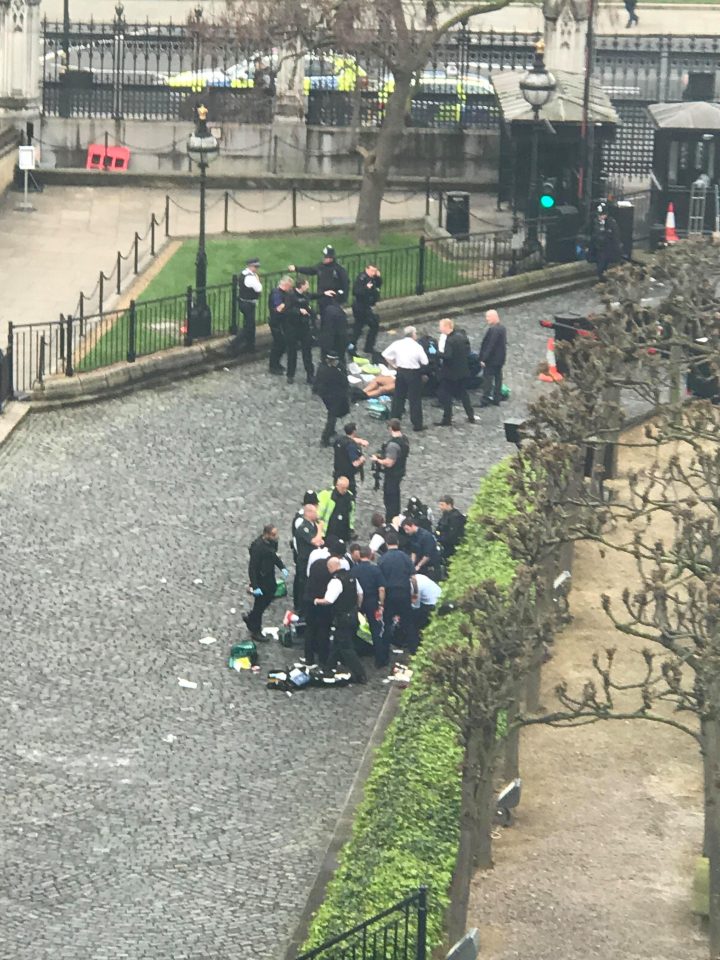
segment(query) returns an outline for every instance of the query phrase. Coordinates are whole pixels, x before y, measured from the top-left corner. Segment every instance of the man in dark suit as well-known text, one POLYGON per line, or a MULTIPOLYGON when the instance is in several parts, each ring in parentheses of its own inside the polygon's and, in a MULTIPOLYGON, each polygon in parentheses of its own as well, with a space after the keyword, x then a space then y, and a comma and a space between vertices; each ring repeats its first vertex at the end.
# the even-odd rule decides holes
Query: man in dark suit
POLYGON ((500 403, 503 378, 503 367, 506 361, 507 339, 506 329, 502 323, 496 310, 491 309, 486 312, 487 329, 480 348, 479 358, 483 371, 483 397, 480 406, 496 405, 500 403))
POLYGON ((437 394, 443 409, 443 417, 438 426, 451 426, 453 399, 461 400, 469 423, 477 423, 466 386, 470 374, 468 361, 470 352, 470 343, 464 332, 456 331, 452 320, 446 318, 439 321, 440 336, 438 350, 441 362, 439 373, 439 384, 437 394))

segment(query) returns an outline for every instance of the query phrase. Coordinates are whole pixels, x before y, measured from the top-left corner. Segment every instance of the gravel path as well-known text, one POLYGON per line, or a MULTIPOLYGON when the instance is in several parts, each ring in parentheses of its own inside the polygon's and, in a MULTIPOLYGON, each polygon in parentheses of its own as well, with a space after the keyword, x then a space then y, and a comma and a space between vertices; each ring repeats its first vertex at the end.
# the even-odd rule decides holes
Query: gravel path
MULTIPOLYGON (((5 872, 0 897, 0 957, 15 960, 121 960, 234 957, 241 960, 273 958, 296 923, 387 690, 376 676, 366 688, 285 696, 265 690, 262 679, 230 672, 224 664, 229 645, 241 636, 248 544, 266 521, 281 525, 281 554, 290 562, 286 531, 303 490, 329 482, 330 453, 318 449, 322 409, 307 387, 269 377, 260 363, 98 405, 29 417, 0 453, 3 663, 0 693, 4 721, 0 847, 5 872), (197 689, 180 688, 178 677, 197 682, 197 689), (208 633, 218 642, 200 645, 208 633)), ((580 292, 502 311, 510 332, 509 403, 482 413, 483 426, 435 430, 414 439, 404 496, 416 493, 432 504, 442 492, 454 493, 461 508, 467 507, 483 473, 507 452, 502 417, 523 413, 546 340, 536 320, 560 309, 593 307, 593 293, 580 292)), ((361 530, 380 499, 365 484, 360 497, 361 530)), ((387 429, 358 412, 362 432, 378 446, 387 429)), ((272 643, 262 650, 263 669, 285 663, 285 653, 272 643)), ((465 324, 476 340, 483 319, 470 316, 465 324)))
MULTIPOLYGON (((628 721, 601 723, 568 731, 537 726, 523 731, 521 747, 522 800, 513 828, 501 831, 494 850, 495 869, 476 876, 468 924, 480 926, 484 960, 577 960, 583 956, 609 960, 704 960, 708 955, 707 939, 690 913, 694 859, 702 845, 702 773, 697 745, 685 734, 660 724, 628 721)), ((591 654, 616 646, 616 682, 638 682, 643 666, 640 653, 645 643, 618 635, 601 609, 600 594, 606 592, 618 601, 624 588, 638 581, 633 560, 609 551, 603 556, 595 545, 579 544, 573 565, 572 624, 557 638, 554 658, 543 670, 543 703, 553 710, 555 685, 564 678, 576 693, 592 674, 591 654)), ((621 472, 649 465, 649 451, 620 449, 621 472)), ((667 517, 655 517, 652 538, 671 539, 672 526, 667 517)), ((642 427, 631 435, 634 443, 642 442, 642 427)), ((628 542, 621 525, 616 532, 619 542, 628 542)))

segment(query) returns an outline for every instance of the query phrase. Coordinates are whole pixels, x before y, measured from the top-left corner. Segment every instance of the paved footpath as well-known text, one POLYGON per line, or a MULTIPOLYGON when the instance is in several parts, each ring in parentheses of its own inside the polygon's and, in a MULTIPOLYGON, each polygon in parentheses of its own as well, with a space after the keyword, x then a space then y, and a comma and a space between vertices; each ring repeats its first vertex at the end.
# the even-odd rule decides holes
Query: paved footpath
MULTIPOLYGON (((277 522, 282 533, 281 554, 289 564, 287 528, 304 489, 329 483, 330 453, 318 448, 322 407, 306 386, 270 377, 262 362, 84 408, 30 416, 0 451, 3 657, 0 704, 4 720, 0 838, 4 877, 0 890, 0 960, 274 960, 298 919, 388 688, 374 675, 367 687, 284 695, 265 690, 262 678, 230 672, 225 663, 230 644, 244 634, 240 617, 246 586, 247 545, 265 522, 277 522), (195 682, 197 689, 180 688, 178 677, 195 682), (207 634, 218 639, 211 646, 198 643, 207 634)), ((411 434, 412 452, 403 492, 432 502, 450 492, 464 510, 486 470, 507 453, 502 418, 523 413, 546 342, 537 320, 561 309, 590 309, 595 295, 591 291, 572 293, 502 311, 510 335, 510 403, 482 412, 482 427, 432 428, 420 437, 411 434)), ((366 537, 370 510, 381 502, 366 483, 360 494, 359 528, 366 537)), ((387 429, 357 409, 359 427, 377 449, 387 429)), ((261 648, 263 670, 285 664, 286 652, 273 642, 261 648)), ((476 344, 483 318, 469 315, 465 323, 476 344)), ((430 425, 440 412, 428 407, 430 425)))
MULTIPOLYGON (((102 269, 108 276, 113 270, 118 249, 124 256, 130 251, 135 232, 145 235, 153 212, 161 219, 165 208, 165 191, 131 188, 51 187, 31 199, 37 210, 29 214, 14 210, 19 195, 10 191, 0 198, 0 231, 3 236, 0 281, 3 292, 0 308, 0 347, 4 348, 7 336, 7 323, 41 323, 56 320, 59 314, 75 311, 80 290, 90 294, 102 269)), ((238 191, 233 195, 242 206, 230 203, 229 232, 287 229, 292 222, 291 199, 288 192, 262 191, 238 191)), ((308 191, 309 199, 301 197, 298 203, 298 226, 327 226, 354 221, 357 196, 341 191, 332 192, 308 191)), ((177 203, 171 206, 170 225, 171 236, 196 236, 198 227, 198 191, 173 189, 169 193, 177 203)), ((425 211, 425 193, 389 192, 381 213, 384 219, 423 218, 425 211)), ((491 230, 498 221, 505 226, 508 214, 497 216, 492 195, 472 196, 472 212, 484 219, 473 219, 474 231, 491 230)), ((208 191, 208 232, 219 233, 223 230, 223 191, 208 191)), ((158 230, 158 242, 163 240, 163 229, 158 230)), ((437 203, 433 201, 433 215, 437 214, 437 203)), ((149 239, 140 248, 149 249, 149 239)))

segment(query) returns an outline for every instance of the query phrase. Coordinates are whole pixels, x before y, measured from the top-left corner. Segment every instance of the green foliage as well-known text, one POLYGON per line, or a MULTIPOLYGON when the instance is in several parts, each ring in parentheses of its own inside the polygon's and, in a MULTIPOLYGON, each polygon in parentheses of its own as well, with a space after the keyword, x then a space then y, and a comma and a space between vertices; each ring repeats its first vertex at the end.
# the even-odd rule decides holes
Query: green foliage
MULTIPOLYGON (((399 711, 377 752, 355 820, 351 836, 340 854, 340 864, 327 889, 325 900, 313 920, 305 949, 310 949, 389 906, 422 884, 429 886, 428 942, 431 950, 441 944, 448 893, 457 856, 459 836, 461 750, 454 725, 440 713, 428 679, 430 656, 443 646, 465 642, 460 630, 464 615, 455 613, 439 618, 434 616, 424 633, 422 646, 413 661, 413 682, 403 694, 399 711)), ((444 599, 458 598, 487 579, 493 579, 503 588, 512 582, 515 566, 504 543, 487 541, 480 518, 487 515, 506 516, 516 509, 510 492, 508 465, 506 461, 493 468, 483 481, 470 511, 465 541, 455 555, 444 589, 444 599)))

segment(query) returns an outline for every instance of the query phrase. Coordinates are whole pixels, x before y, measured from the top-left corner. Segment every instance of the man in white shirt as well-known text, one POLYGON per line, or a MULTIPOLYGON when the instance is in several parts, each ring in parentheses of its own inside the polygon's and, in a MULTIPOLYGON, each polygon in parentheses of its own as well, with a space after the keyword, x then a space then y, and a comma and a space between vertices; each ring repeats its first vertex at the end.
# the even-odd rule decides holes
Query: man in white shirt
POLYGON ((339 661, 349 669, 354 682, 363 683, 367 681, 366 673, 355 649, 354 643, 358 627, 358 611, 363 599, 363 592, 353 572, 343 569, 340 558, 332 557, 327 562, 327 569, 331 576, 324 596, 313 600, 315 606, 331 606, 333 611, 332 618, 334 633, 332 651, 329 658, 328 666, 333 667, 339 661))
POLYGON ((412 590, 412 601, 413 615, 418 633, 424 629, 442 594, 442 588, 426 575, 417 572, 411 580, 412 590))
POLYGON ((429 361, 425 351, 417 341, 417 332, 415 327, 409 326, 404 329, 404 337, 391 343, 383 352, 382 356, 397 371, 395 389, 392 400, 391 413, 392 418, 400 419, 404 414, 406 398, 409 401, 410 417, 415 432, 423 431, 422 389, 422 372, 427 369, 429 361))
POLYGON ((243 318, 242 342, 244 350, 255 351, 256 314, 257 303, 262 292, 262 284, 258 276, 260 261, 256 258, 251 258, 246 261, 246 266, 240 275, 238 295, 240 312, 243 318))

